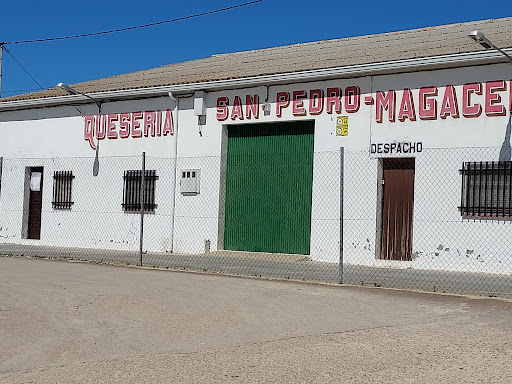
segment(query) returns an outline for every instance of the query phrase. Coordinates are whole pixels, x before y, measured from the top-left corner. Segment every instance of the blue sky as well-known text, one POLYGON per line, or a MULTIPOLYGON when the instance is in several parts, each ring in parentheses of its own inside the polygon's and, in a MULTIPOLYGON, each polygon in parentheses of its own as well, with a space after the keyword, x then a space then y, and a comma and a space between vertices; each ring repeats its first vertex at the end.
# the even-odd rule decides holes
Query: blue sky
MULTIPOLYGON (((74 83, 209 56, 213 54, 248 50, 297 43, 409 29, 443 24, 512 16, 512 3, 508 0, 497 0, 490 2, 468 0, 463 2, 434 0, 426 1, 380 0, 355 1, 327 0, 310 1, 300 0, 264 0, 257 4, 213 15, 149 28, 94 37, 42 43, 5 45, 9 50, 44 88, 51 87, 59 82, 74 83)), ((92 0, 85 2, 74 1, 6 0, 0 10, 0 41, 13 41, 79 34, 132 26, 185 16, 242 3, 249 0, 142 1, 92 0)), ((28 76, 8 54, 4 52, 2 84, 2 96, 6 97, 39 89, 38 85, 28 76)))

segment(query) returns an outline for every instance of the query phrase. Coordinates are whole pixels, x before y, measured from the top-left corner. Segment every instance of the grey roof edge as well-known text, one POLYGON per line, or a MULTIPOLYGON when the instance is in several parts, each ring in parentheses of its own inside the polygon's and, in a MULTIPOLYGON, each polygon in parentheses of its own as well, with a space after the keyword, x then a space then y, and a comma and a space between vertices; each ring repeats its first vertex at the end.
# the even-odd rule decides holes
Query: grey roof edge
MULTIPOLYGON (((117 100, 158 97, 167 96, 170 91, 177 95, 189 93, 198 90, 213 91, 292 83, 308 82, 338 78, 349 78, 410 72, 425 70, 429 70, 500 63, 507 63, 506 57, 495 51, 479 51, 466 53, 392 61, 307 71, 282 73, 270 75, 183 84, 142 88, 125 89, 92 93, 88 93, 89 97, 80 94, 40 98, 5 101, 0 101, 0 111, 9 111, 65 105, 91 103, 91 97, 102 102, 117 100)), ((503 50, 508 54, 512 56, 512 48, 503 50)))

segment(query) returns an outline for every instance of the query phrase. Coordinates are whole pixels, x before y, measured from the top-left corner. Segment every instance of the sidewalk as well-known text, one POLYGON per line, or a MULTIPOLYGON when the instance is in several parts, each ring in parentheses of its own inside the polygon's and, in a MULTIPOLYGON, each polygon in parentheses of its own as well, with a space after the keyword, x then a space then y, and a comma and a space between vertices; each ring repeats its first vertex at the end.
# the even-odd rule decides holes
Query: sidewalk
MULTIPOLYGON (((220 273, 224 274, 333 283, 340 283, 340 272, 339 264, 310 261, 302 255, 283 255, 241 252, 220 251, 207 254, 193 254, 151 253, 143 255, 143 266, 193 271, 220 273)), ((432 292, 441 292, 495 297, 512 298, 512 276, 493 274, 406 269, 381 268, 344 264, 342 272, 342 280, 344 284, 417 290, 432 292)), ((126 251, 70 248, 7 244, 0 244, 0 254, 18 256, 42 257, 60 259, 72 259, 126 265, 140 265, 139 253, 126 251)))

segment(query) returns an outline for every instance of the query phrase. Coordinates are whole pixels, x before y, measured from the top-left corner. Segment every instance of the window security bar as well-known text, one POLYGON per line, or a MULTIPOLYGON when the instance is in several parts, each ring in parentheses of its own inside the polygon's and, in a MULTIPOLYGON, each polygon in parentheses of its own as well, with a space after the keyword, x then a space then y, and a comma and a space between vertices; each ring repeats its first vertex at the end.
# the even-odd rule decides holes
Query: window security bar
POLYGON ((459 208, 463 217, 488 218, 499 218, 512 217, 512 161, 506 161, 488 162, 464 162, 460 171, 462 177, 461 200, 461 204, 459 208))
MULTIPOLYGON (((123 201, 122 206, 124 211, 129 212, 140 212, 141 208, 142 182, 142 170, 129 170, 124 172, 124 178, 123 201)), ((158 178, 156 174, 156 170, 145 170, 145 189, 144 212, 152 212, 157 208, 157 204, 155 202, 155 185, 158 178)))
POLYGON ((74 204, 72 200, 72 182, 75 177, 71 171, 54 171, 54 181, 53 196, 52 207, 55 209, 71 209, 71 206, 74 204))

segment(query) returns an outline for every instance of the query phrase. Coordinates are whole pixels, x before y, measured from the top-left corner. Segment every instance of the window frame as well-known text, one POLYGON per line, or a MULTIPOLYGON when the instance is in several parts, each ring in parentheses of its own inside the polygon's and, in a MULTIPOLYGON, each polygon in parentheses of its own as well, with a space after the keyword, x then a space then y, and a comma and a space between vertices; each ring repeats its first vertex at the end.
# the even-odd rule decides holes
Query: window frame
POLYGON ((73 194, 73 180, 76 178, 72 171, 54 171, 53 180, 53 189, 52 208, 55 210, 70 210, 74 204, 74 202, 72 198, 73 194))
POLYGON ((512 161, 481 161, 479 162, 463 162, 462 167, 459 171, 462 177, 461 194, 460 206, 458 207, 462 217, 470 219, 507 219, 512 218, 512 161))
MULTIPOLYGON (((142 170, 125 170, 123 177, 123 193, 122 208, 125 213, 140 213, 141 209, 142 170)), ((156 192, 156 180, 160 179, 156 174, 156 170, 145 170, 145 190, 144 213, 153 213, 158 206, 155 202, 156 192)))

